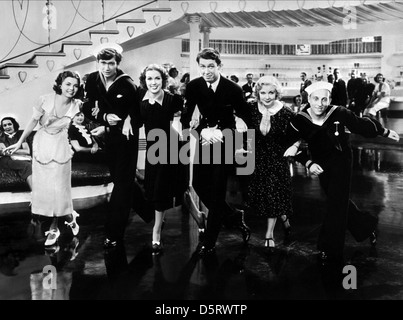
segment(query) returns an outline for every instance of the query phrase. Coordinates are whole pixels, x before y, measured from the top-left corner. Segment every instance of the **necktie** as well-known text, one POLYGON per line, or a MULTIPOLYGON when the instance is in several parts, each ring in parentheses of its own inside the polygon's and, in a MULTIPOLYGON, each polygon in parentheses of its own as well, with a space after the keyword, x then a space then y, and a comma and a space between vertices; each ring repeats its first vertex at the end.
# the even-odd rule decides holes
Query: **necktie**
POLYGON ((210 83, 209 89, 211 94, 214 94, 215 93, 211 84, 210 83))

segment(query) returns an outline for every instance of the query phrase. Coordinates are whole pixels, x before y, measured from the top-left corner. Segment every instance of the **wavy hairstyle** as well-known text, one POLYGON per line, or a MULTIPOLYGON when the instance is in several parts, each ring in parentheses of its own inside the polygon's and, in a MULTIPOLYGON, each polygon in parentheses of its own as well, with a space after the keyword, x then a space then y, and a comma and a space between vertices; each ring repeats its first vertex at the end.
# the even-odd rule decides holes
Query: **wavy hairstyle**
POLYGON ((6 120, 8 120, 12 122, 14 129, 15 133, 16 132, 19 130, 20 126, 18 122, 17 122, 15 118, 11 117, 4 117, 0 122, 1 126, 0 127, 0 132, 4 132, 3 126, 3 122, 6 120))
MULTIPOLYGON (((69 77, 74 78, 78 80, 78 88, 80 88, 81 84, 79 83, 81 82, 79 74, 76 73, 71 71, 63 71, 65 72, 61 72, 57 77, 55 81, 55 85, 53 86, 53 90, 59 95, 62 93, 61 86, 64 80, 69 77)), ((78 90, 76 94, 77 97, 77 93, 78 95, 80 90, 78 90)))
POLYGON ((162 78, 162 89, 165 89, 167 86, 169 76, 168 73, 165 68, 160 65, 156 64, 151 64, 147 66, 146 66, 141 73, 139 78, 140 82, 140 86, 144 89, 147 90, 146 79, 146 72, 154 70, 160 73, 162 78))
POLYGON ((260 100, 259 97, 259 93, 264 85, 270 85, 275 87, 276 93, 276 99, 279 100, 281 99, 283 91, 282 87, 280 83, 275 77, 271 76, 264 76, 257 80, 254 90, 255 90, 255 94, 258 100, 260 100))

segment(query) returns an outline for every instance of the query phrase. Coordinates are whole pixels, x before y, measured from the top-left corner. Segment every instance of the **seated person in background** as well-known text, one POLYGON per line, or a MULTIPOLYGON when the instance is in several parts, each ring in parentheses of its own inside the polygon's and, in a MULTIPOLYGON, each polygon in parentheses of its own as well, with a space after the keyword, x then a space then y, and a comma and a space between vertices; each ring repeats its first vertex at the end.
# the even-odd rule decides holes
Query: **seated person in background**
POLYGON ((390 103, 390 98, 391 90, 389 84, 385 80, 385 79, 381 73, 378 73, 374 79, 376 83, 374 90, 372 94, 372 100, 365 110, 364 114, 377 119, 380 120, 384 126, 387 122, 387 111, 389 107, 390 103))
POLYGON ((167 90, 173 94, 180 94, 179 90, 180 84, 178 80, 179 71, 178 71, 176 67, 173 66, 169 69, 168 74, 169 76, 168 81, 167 90))
POLYGON ((293 97, 293 101, 292 110, 295 112, 299 112, 305 105, 306 104, 302 104, 302 99, 301 95, 297 95, 293 97))
POLYGON ((87 159, 91 161, 92 157, 87 157, 88 154, 94 154, 98 152, 99 148, 98 144, 95 140, 88 128, 84 123, 85 118, 83 112, 78 112, 74 117, 68 131, 70 142, 75 153, 73 160, 82 160, 87 159))
POLYGON ((24 142, 19 150, 18 150, 12 155, 5 154, 2 150, 7 147, 14 144, 18 141, 22 134, 19 130, 19 124, 14 118, 10 117, 5 117, 1 120, 0 133, 0 168, 4 168, 9 169, 15 172, 18 176, 24 180, 26 180, 31 190, 32 190, 32 165, 30 153, 30 148, 27 142, 24 142))

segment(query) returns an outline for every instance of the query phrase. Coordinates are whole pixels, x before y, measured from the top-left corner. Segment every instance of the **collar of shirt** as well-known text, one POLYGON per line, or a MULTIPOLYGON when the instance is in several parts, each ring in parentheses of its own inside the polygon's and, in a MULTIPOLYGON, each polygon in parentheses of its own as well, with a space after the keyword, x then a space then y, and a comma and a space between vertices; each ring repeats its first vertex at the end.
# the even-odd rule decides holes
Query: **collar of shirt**
POLYGON ((6 136, 10 139, 14 137, 17 132, 11 133, 13 134, 9 134, 6 132, 4 132, 6 136))
POLYGON ((162 89, 160 92, 157 96, 153 96, 148 89, 147 91, 142 100, 142 101, 149 100, 150 105, 151 104, 154 104, 156 102, 160 104, 162 107, 162 104, 164 96, 164 92, 162 89))
POLYGON ((218 85, 221 77, 221 76, 219 73, 218 79, 214 82, 212 83, 206 82, 207 87, 209 88, 210 86, 211 85, 214 92, 216 92, 217 88, 218 85))
POLYGON ((267 113, 271 116, 275 115, 276 113, 282 109, 283 105, 280 101, 275 101, 272 107, 268 108, 263 105, 259 100, 258 103, 258 108, 260 113, 264 115, 266 113, 267 113))

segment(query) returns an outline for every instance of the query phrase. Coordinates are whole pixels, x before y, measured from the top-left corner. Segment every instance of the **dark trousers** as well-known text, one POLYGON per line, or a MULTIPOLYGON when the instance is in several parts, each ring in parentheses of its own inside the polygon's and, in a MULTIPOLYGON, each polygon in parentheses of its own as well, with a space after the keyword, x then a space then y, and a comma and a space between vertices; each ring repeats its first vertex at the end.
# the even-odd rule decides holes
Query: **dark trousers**
POLYGON ((345 231, 348 229, 357 241, 362 241, 368 238, 375 229, 377 222, 376 218, 367 213, 360 211, 354 203, 349 199, 351 186, 351 175, 352 169, 351 160, 345 158, 345 155, 340 154, 328 159, 326 166, 323 166, 324 171, 319 177, 321 186, 327 196, 326 205, 326 211, 323 222, 318 241, 318 249, 336 257, 342 257, 345 240, 345 231))
POLYGON ((105 150, 109 168, 114 186, 112 192, 109 204, 109 209, 107 213, 105 225, 106 237, 112 240, 121 240, 123 239, 132 203, 132 197, 134 185, 137 162, 138 154, 138 135, 130 136, 130 140, 121 134, 113 136, 107 136, 105 150))
POLYGON ((193 187, 201 200, 208 209, 207 229, 205 235, 204 245, 210 247, 215 245, 222 225, 225 219, 231 216, 233 212, 231 208, 226 202, 227 180, 231 169, 229 165, 221 164, 195 164, 193 168, 193 187))

